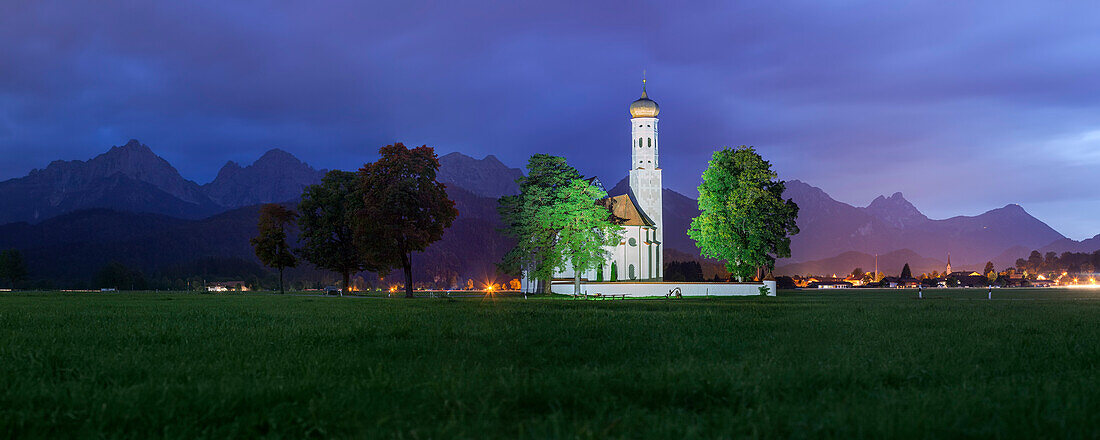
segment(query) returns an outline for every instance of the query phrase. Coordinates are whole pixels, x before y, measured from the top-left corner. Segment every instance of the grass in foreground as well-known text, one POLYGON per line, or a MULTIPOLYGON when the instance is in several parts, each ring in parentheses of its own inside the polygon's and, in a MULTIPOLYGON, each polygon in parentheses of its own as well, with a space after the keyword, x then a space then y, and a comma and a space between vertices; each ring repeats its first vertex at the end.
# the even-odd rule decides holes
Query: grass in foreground
POLYGON ((912 291, 784 292, 780 297, 666 301, 525 301, 521 299, 400 300, 252 295, 132 294, 0 294, 0 431, 12 437, 109 436, 138 437, 559 437, 726 437, 731 436, 830 437, 1093 437, 1100 425, 1100 293, 1076 291, 994 291, 1006 300, 984 301, 985 291, 939 291, 919 302, 912 291))

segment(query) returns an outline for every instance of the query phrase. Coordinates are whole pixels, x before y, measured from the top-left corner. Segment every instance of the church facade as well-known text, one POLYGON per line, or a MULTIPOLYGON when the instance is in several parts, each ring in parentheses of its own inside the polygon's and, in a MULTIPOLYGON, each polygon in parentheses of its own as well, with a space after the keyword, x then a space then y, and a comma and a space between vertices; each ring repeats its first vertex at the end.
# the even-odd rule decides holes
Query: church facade
MULTIPOLYGON (((630 150, 629 187, 628 193, 603 199, 601 203, 610 208, 615 216, 622 219, 622 230, 619 244, 605 248, 610 256, 604 263, 581 274, 583 280, 591 282, 626 281, 661 281, 663 277, 662 171, 659 165, 658 104, 649 98, 643 81, 642 97, 630 104, 630 150)), ((571 267, 553 275, 556 280, 571 280, 575 277, 571 267)))

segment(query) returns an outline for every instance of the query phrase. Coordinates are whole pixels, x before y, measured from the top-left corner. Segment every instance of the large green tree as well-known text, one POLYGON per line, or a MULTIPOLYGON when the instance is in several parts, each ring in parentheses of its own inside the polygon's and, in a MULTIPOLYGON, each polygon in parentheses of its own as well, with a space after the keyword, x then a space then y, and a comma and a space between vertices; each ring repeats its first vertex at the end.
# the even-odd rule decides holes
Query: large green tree
POLYGON ((568 164, 564 158, 546 154, 534 154, 529 160, 527 166, 527 176, 517 179, 521 194, 501 197, 498 208, 504 227, 504 234, 516 239, 516 244, 503 258, 500 268, 507 273, 515 275, 526 272, 528 277, 538 281, 537 291, 545 293, 555 269, 564 265, 564 256, 557 250, 558 232, 547 220, 562 197, 562 190, 569 187, 580 176, 576 169, 568 164))
POLYGON ((724 260, 728 271, 740 279, 754 275, 758 278, 774 268, 776 258, 790 257, 790 235, 799 233, 796 221, 799 207, 791 200, 782 198, 785 185, 767 162, 751 147, 742 146, 733 149, 727 148, 715 152, 703 176, 703 183, 698 187, 699 195, 698 204, 701 214, 692 220, 688 235, 695 241, 703 256, 724 260))
POLYGON ((912 275, 911 269, 908 263, 905 263, 902 269, 901 273, 900 278, 905 279, 913 278, 912 275))
POLYGON ((9 249, 0 252, 0 279, 7 280, 10 285, 13 290, 16 283, 27 278, 28 272, 25 261, 21 252, 16 249, 9 249))
POLYGON ((562 256, 558 269, 570 267, 574 270, 574 294, 580 294, 580 286, 581 274, 603 262, 610 256, 605 247, 619 243, 621 227, 615 224, 615 217, 607 206, 597 202, 607 196, 604 191, 586 180, 577 178, 559 190, 557 200, 539 221, 545 222, 550 230, 557 231, 557 239, 554 246, 555 254, 562 256))
POLYGON ((304 190, 298 209, 299 242, 303 244, 302 248, 298 251, 301 257, 319 268, 334 271, 342 276, 342 292, 350 289, 350 279, 353 274, 365 270, 376 270, 375 265, 370 264, 359 251, 355 241, 354 228, 355 218, 363 208, 363 198, 360 188, 358 176, 355 172, 335 170, 327 172, 319 184, 309 186, 304 190))
POLYGON ((287 242, 288 229, 292 226, 296 218, 295 212, 278 204, 266 204, 261 207, 257 228, 258 228, 258 235, 250 240, 256 254, 263 264, 269 267, 276 268, 279 272, 279 278, 280 292, 285 293, 284 284, 284 268, 289 267, 296 267, 297 259, 291 250, 287 242))
POLYGON ((379 151, 381 156, 376 162, 365 165, 359 172, 360 187, 363 203, 355 225, 356 242, 365 260, 377 263, 381 271, 402 268, 405 276, 406 297, 413 298, 412 252, 422 252, 432 243, 439 240, 458 215, 453 201, 448 198, 444 185, 436 180, 439 162, 433 148, 425 146, 408 149, 401 142, 383 147, 379 151))

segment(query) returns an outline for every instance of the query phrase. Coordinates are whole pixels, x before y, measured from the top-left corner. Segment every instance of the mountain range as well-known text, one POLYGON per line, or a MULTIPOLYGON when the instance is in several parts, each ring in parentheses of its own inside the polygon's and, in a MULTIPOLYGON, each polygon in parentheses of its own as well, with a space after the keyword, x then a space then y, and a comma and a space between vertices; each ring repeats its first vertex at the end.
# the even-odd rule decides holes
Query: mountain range
MULTIPOLYGON (((319 182, 325 171, 315 169, 283 150, 270 150, 247 167, 228 161, 211 182, 201 185, 187 179, 147 146, 133 140, 86 161, 56 161, 21 178, 0 182, 0 248, 14 247, 24 250, 33 273, 60 279, 85 278, 108 261, 119 261, 150 272, 208 257, 229 257, 255 261, 248 239, 253 233, 259 203, 295 203, 305 186, 319 182)), ((792 257, 778 262, 777 273, 847 274, 855 267, 872 270, 876 254, 883 272, 894 273, 907 261, 916 273, 941 270, 949 252, 955 268, 979 268, 991 259, 998 268, 1006 267, 1032 250, 1090 252, 1100 248, 1100 236, 1079 242, 1066 238, 1015 204, 974 216, 959 216, 941 220, 929 219, 899 193, 876 198, 863 208, 834 200, 821 189, 797 180, 790 180, 785 195, 799 204, 799 233, 792 238, 792 257)), ((492 155, 479 160, 455 152, 440 157, 439 180, 445 183, 461 214, 442 240, 417 257, 418 277, 495 279, 495 264, 511 244, 499 231, 500 223, 495 209, 498 196, 518 193, 517 179, 523 175, 520 169, 508 167, 492 155)), ((663 193, 666 261, 693 259, 702 262, 708 277, 721 272, 719 263, 701 258, 686 232, 692 219, 699 213, 695 199, 666 188, 663 193)), ((613 196, 629 190, 625 177, 607 192, 613 196)))
POLYGON ((152 213, 187 219, 204 218, 230 209, 267 202, 295 201, 305 186, 319 181, 324 172, 316 170, 281 150, 271 150, 249 166, 243 168, 233 162, 227 163, 212 182, 202 186, 184 178, 173 166, 135 139, 86 161, 54 161, 44 169, 31 171, 27 176, 0 182, 0 200, 4 200, 4 207, 0 211, 0 224, 20 221, 35 222, 82 209, 103 208, 129 212, 152 213))

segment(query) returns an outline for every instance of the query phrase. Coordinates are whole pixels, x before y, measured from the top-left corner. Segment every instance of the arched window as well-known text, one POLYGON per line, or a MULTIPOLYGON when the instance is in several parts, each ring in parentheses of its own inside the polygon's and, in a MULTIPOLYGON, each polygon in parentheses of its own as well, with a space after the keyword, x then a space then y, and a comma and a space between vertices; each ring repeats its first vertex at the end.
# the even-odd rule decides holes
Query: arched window
POLYGON ((643 139, 641 138, 639 138, 639 147, 640 149, 643 145, 643 139))
POLYGON ((632 264, 630 264, 628 270, 630 279, 636 279, 635 266, 632 264))
POLYGON ((652 138, 647 138, 648 147, 652 147, 652 138))

